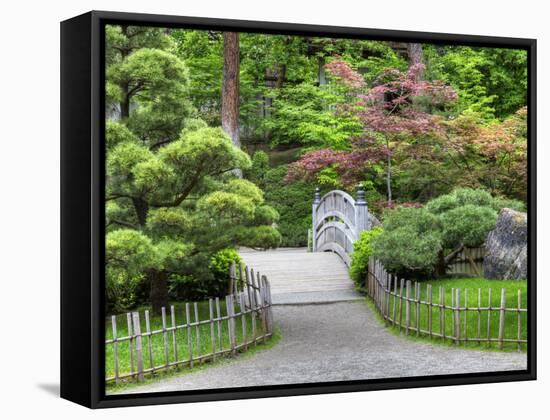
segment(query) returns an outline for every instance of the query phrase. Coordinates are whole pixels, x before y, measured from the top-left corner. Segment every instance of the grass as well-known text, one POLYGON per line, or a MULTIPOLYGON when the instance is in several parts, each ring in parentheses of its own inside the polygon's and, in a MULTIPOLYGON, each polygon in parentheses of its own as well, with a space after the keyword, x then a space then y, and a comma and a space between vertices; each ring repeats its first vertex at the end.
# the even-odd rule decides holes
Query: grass
MULTIPOLYGON (((176 343, 177 361, 183 361, 188 360, 191 353, 194 357, 198 357, 200 344, 200 354, 203 355, 212 353, 211 331, 209 324, 191 327, 190 331, 186 328, 176 329, 176 343), (191 352, 188 344, 189 337, 192 344, 191 352)), ((166 364, 163 333, 151 335, 151 354, 149 350, 149 337, 143 337, 142 342, 144 370, 152 366, 160 367, 166 364)), ((130 346, 129 341, 118 342, 117 348, 119 375, 130 373, 130 346)), ((106 354, 105 373, 107 379, 115 375, 114 349, 114 343, 106 344, 106 354)), ((116 315, 117 338, 128 337, 127 313, 116 315)), ((176 325, 186 325, 185 302, 173 303, 175 313, 176 325)), ((221 333, 221 348, 225 350, 230 349, 228 329, 228 320, 219 322, 221 333)), ((207 300, 198 303, 198 317, 201 321, 209 319, 209 305, 207 300)), ((168 331, 166 335, 168 344, 168 359, 171 363, 176 360, 174 351, 172 331, 168 331)), ((158 315, 150 315, 150 326, 152 331, 162 329, 162 317, 158 315)), ((235 318, 237 344, 243 343, 243 333, 241 317, 235 318)), ((252 338, 252 314, 245 314, 247 342, 252 338)), ((107 317, 106 322, 106 340, 113 339, 113 334, 111 317, 107 317)), ((139 308, 141 333, 146 332, 144 310, 150 308, 139 308)), ((215 323, 214 333, 215 339, 215 350, 220 351, 220 343, 218 339, 218 324, 215 323)), ((256 336, 263 335, 263 330, 260 320, 256 318, 256 336)), ((167 328, 172 326, 170 310, 168 310, 166 316, 167 328)), ((225 302, 220 301, 220 312, 223 317, 226 313, 225 302)), ((195 322, 194 305, 190 304, 191 322, 195 322)), ((236 305, 235 311, 239 313, 240 307, 236 305)), ((179 370, 184 369, 189 371, 189 367, 180 367, 179 370)), ((250 344, 248 349, 255 348, 254 344, 250 344)), ((200 365, 199 361, 195 361, 194 365, 200 365)), ((214 306, 214 317, 216 317, 216 310, 214 306)), ((157 372, 154 376, 158 376, 161 372, 157 372)), ((217 359, 224 358, 219 355, 217 359)), ((175 370, 170 368, 166 371, 175 370)))
MULTIPOLYGON (((489 289, 493 289, 490 304, 492 308, 500 308, 501 289, 506 289, 506 308, 518 308, 518 296, 520 296, 521 308, 527 308, 527 281, 503 281, 489 280, 482 278, 453 278, 420 282, 420 297, 421 301, 427 302, 429 298, 426 285, 432 284, 433 304, 439 304, 439 289, 443 288, 445 305, 451 306, 452 300, 452 289, 460 289, 460 307, 476 308, 480 306, 485 309, 489 304, 489 289), (465 303, 466 289, 468 294, 468 303, 465 303), (480 293, 480 305, 478 301, 478 293, 480 293)), ((500 350, 498 342, 477 342, 476 338, 489 336, 494 339, 498 339, 499 325, 499 311, 491 311, 489 320, 489 311, 468 310, 470 311, 460 311, 460 328, 461 338, 466 336, 474 341, 464 341, 458 344, 462 347, 483 349, 500 350)), ((440 323, 440 308, 433 306, 432 311, 432 331, 441 335, 444 330, 446 337, 454 336, 455 313, 450 309, 442 310, 443 328, 440 323)), ((516 339, 518 335, 518 312, 505 312, 504 339, 516 339)), ((429 305, 420 304, 419 325, 421 330, 429 330, 429 305)), ((444 339, 423 334, 417 335, 416 331, 409 331, 408 336, 424 340, 428 340, 445 344, 454 345, 454 341, 450 338, 444 339)), ((519 316, 521 325, 521 339, 527 340, 527 312, 521 312, 519 316)), ((390 316, 393 316, 394 302, 396 306, 396 319, 400 320, 400 312, 399 297, 390 296, 390 316)), ((417 327, 417 312, 416 303, 410 302, 410 327, 417 327)), ((405 328, 405 303, 403 303, 402 328, 396 325, 388 327, 394 332, 406 335, 405 328)), ((505 342, 502 350, 518 350, 518 343, 505 342)), ((411 288, 411 298, 415 298, 414 284, 411 288)), ((522 343, 520 349, 525 350, 526 344, 522 343)))

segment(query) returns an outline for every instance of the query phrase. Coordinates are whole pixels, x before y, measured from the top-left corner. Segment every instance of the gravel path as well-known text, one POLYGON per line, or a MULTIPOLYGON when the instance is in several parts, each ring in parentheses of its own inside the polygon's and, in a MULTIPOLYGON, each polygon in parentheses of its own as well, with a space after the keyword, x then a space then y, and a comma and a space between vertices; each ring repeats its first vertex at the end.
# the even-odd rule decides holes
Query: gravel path
POLYGON ((364 303, 356 301, 314 305, 295 305, 275 306, 273 310, 274 318, 282 333, 282 340, 272 348, 247 357, 241 356, 206 369, 123 391, 125 393, 151 392, 251 386, 383 378, 444 374, 513 370, 526 369, 527 358, 525 353, 464 350, 412 341, 389 333, 364 303))

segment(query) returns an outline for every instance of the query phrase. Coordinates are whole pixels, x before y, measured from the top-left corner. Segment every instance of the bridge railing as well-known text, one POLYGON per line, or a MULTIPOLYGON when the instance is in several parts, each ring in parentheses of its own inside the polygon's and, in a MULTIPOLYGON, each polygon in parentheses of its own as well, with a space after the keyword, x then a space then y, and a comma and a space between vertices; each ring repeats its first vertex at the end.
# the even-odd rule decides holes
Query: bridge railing
POLYGON ((351 254, 353 250, 353 244, 358 238, 361 232, 370 228, 369 223, 368 209, 364 191, 361 186, 357 192, 357 200, 342 190, 333 190, 321 197, 319 189, 316 188, 312 208, 311 248, 313 252, 331 251, 339 255, 348 267, 351 263, 351 254))

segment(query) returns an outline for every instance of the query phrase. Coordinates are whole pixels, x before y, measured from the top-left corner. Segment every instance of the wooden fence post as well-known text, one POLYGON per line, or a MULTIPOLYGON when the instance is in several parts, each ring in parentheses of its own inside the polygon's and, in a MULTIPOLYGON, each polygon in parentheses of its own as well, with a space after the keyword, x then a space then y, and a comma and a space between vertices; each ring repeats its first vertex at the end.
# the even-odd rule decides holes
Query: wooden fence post
POLYGON ((252 306, 251 288, 249 272, 249 269, 246 265, 245 267, 245 279, 247 291, 248 301, 248 306, 251 310, 252 306))
POLYGON ((136 359, 137 377, 140 382, 144 380, 143 367, 142 339, 140 321, 138 312, 133 312, 132 316, 133 318, 133 325, 135 336, 136 359))
POLYGON ((420 285, 417 281, 415 284, 416 292, 416 315, 415 313, 416 319, 416 336, 419 336, 420 332, 420 308, 421 300, 420 285))
POLYGON ((386 285, 383 289, 385 306, 385 315, 386 325, 389 327, 391 315, 390 317, 391 299, 391 276, 388 275, 387 278, 386 285))
POLYGON ((222 352, 223 350, 222 326, 221 319, 221 311, 220 307, 219 298, 217 297, 216 296, 215 301, 216 306, 217 322, 218 341, 219 343, 219 351, 222 352))
POLYGON ((200 321, 198 307, 198 303, 194 301, 194 310, 196 329, 195 328, 196 334, 196 347, 197 351, 196 352, 197 356, 199 359, 199 364, 200 364, 204 363, 201 357, 201 349, 200 328, 200 321))
POLYGON ((228 294, 231 294, 236 295, 236 286, 237 288, 236 281, 237 276, 236 273, 236 263, 233 261, 230 266, 230 280, 228 294))
POLYGON ((236 345, 235 338, 235 327, 233 314, 233 310, 232 295, 227 295, 225 299, 226 301, 226 311, 228 319, 228 328, 230 345, 232 354, 235 354, 236 350, 235 349, 236 345))
POLYGON ((489 347, 491 344, 491 322, 492 302, 492 288, 489 288, 488 295, 488 306, 487 315, 488 313, 487 320, 487 346, 489 347))
POLYGON ((517 308, 517 328, 518 352, 521 351, 521 300, 521 291, 522 290, 518 289, 517 308))
POLYGON ((187 302, 185 306, 186 320, 186 324, 187 340, 189 357, 188 361, 190 369, 191 368, 193 368, 193 349, 192 334, 191 321, 190 308, 190 304, 187 302))
POLYGON ((468 312, 468 289, 466 288, 464 292, 464 305, 463 326, 463 334, 464 342, 467 343, 468 339, 467 327, 468 323, 467 324, 468 312))
POLYGON ((430 338, 432 338, 432 331, 433 303, 433 299, 432 286, 430 283, 427 287, 427 291, 426 292, 427 294, 429 307, 428 308, 428 330, 430 338))
POLYGON ((440 331, 443 341, 444 341, 446 337, 445 326, 446 328, 445 321, 445 294, 444 289, 443 287, 439 287, 439 313, 440 331))
POLYGON ((152 338, 149 311, 145 310, 146 331, 148 335, 148 342, 149 360, 149 364, 153 374, 155 370, 153 353, 152 338))
POLYGON ((395 325, 396 323, 396 310, 397 302, 396 304, 397 296, 397 278, 394 278, 394 287, 393 298, 392 317, 392 325, 395 325))
POLYGON ((456 289, 455 308, 455 343, 457 346, 460 342, 461 337, 460 318, 460 289, 458 288, 456 289))
POLYGON ((410 323, 410 291, 411 281, 407 279, 406 284, 406 335, 410 334, 409 333, 410 323))
POLYGON ((115 383, 119 384, 119 372, 118 351, 118 341, 117 337, 116 316, 112 315, 111 319, 112 323, 113 341, 113 349, 114 361, 115 379, 115 383))
MULTIPOLYGON (((174 357, 174 361, 176 364, 178 361, 177 345, 176 326, 175 309, 173 305, 171 305, 171 312, 172 332, 173 351, 174 357)), ((176 365, 177 368, 177 363, 176 365)))
POLYGON ((246 315, 245 313, 244 294, 240 294, 239 298, 241 322, 242 326, 242 343, 244 347, 245 351, 246 350, 248 349, 247 336, 246 315))
POLYGON ((209 300, 209 310, 210 330, 211 348, 212 356, 212 360, 216 359, 215 335, 214 326, 214 316, 213 301, 211 297, 209 300))
POLYGON ((133 342, 134 340, 132 324, 132 318, 131 313, 127 313, 127 326, 129 339, 129 343, 130 365, 130 373, 131 377, 134 377, 134 361, 133 342))
POLYGON ((481 288, 478 288, 478 294, 477 323, 477 332, 478 344, 482 343, 481 342, 480 337, 481 339, 481 288))
POLYGON ((243 267, 241 263, 240 262, 238 266, 239 268, 239 285, 240 289, 238 289, 242 292, 244 292, 244 289, 245 279, 243 271, 243 267))
POLYGON ((264 335, 265 338, 265 334, 270 333, 271 316, 270 313, 269 295, 268 282, 266 275, 262 275, 261 280, 262 280, 263 294, 263 304, 264 308, 266 325, 266 329, 264 335))
POLYGON ((404 279, 400 279, 400 283, 399 302, 399 331, 400 333, 402 328, 403 312, 403 293, 404 283, 404 279))
POLYGON ((166 315, 166 311, 165 307, 162 307, 161 310, 162 323, 163 339, 163 343, 165 358, 165 367, 167 368, 169 365, 168 344, 167 339, 167 328, 166 315))
POLYGON ((269 309, 268 307, 269 315, 269 321, 270 319, 269 326, 269 331, 271 335, 273 332, 273 319, 272 304, 271 285, 269 281, 267 281, 267 287, 268 299, 269 309))
POLYGON ((502 349, 503 347, 505 319, 506 294, 506 289, 502 288, 501 291, 501 298, 499 320, 499 337, 498 335, 499 343, 499 348, 502 349))
MULTIPOLYGON (((456 313, 455 298, 455 288, 451 288, 451 308, 450 306, 451 312, 451 336, 454 341, 456 337, 455 332, 456 316, 455 311, 456 313)), ((456 345, 456 340, 455 343, 456 345)))

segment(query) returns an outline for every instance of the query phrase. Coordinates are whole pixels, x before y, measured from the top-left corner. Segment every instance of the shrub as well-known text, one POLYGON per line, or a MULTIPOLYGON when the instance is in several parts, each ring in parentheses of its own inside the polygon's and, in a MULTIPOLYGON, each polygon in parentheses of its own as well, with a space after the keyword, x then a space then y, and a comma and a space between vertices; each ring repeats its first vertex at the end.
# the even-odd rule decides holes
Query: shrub
POLYGON ((227 281, 229 277, 230 268, 233 263, 239 264, 243 261, 237 251, 233 248, 226 248, 217 252, 211 257, 209 267, 213 274, 215 279, 221 281, 227 281))
POLYGON ((387 270, 403 277, 415 277, 431 275, 441 276, 460 250, 465 246, 472 247, 480 246, 485 240, 489 232, 495 225, 497 217, 495 207, 504 202, 495 200, 487 191, 462 188, 429 201, 424 208, 399 208, 386 211, 383 226, 384 232, 374 240, 372 245, 374 255, 381 260, 387 270))
POLYGON ((509 208, 517 211, 524 212, 526 211, 526 206, 522 201, 518 200, 500 197, 493 198, 493 203, 492 207, 495 211, 499 211, 503 208, 509 208))
POLYGON ((350 270, 350 275, 355 284, 360 287, 364 285, 364 281, 367 273, 369 259, 372 254, 372 240, 381 234, 382 230, 380 227, 376 227, 376 228, 362 232, 358 240, 354 244, 354 253, 351 255, 352 259, 350 270))
POLYGON ((478 246, 484 242, 488 233, 495 225, 497 218, 497 214, 491 207, 477 206, 470 204, 464 206, 458 207, 442 214, 441 216, 442 232, 442 236, 444 240, 444 246, 447 248, 453 248, 460 244, 471 247, 478 246))
POLYGON ((252 163, 250 168, 244 171, 245 177, 253 182, 259 186, 260 188, 265 189, 265 175, 269 168, 269 157, 265 151, 259 150, 254 153, 252 157, 252 163))

